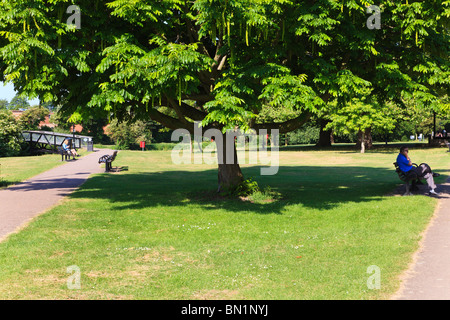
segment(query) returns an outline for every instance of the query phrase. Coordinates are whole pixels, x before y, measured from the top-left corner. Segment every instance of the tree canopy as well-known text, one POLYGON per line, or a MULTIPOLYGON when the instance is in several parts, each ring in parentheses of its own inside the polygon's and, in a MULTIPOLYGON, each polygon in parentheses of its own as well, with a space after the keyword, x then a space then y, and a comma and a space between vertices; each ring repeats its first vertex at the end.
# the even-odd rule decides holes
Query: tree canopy
POLYGON ((19 95, 16 94, 11 100, 8 105, 8 107, 10 110, 27 109, 30 105, 27 99, 24 98, 19 95))
POLYGON ((9 103, 7 99, 0 99, 0 110, 7 110, 9 105, 9 103))
MULTIPOLYGON (((81 29, 66 23, 69 15, 64 12, 72 2, 68 0, 12 0, 0 2, 0 33, 0 80, 14 83, 16 90, 40 101, 53 101, 75 121, 95 114, 126 120, 152 119, 172 129, 184 128, 193 133, 196 120, 206 128, 217 128, 221 130, 232 128, 279 129, 281 133, 294 130, 307 121, 312 114, 332 112, 333 106, 344 107, 356 99, 383 108, 388 101, 402 106, 405 99, 412 99, 425 108, 440 108, 439 99, 448 93, 450 79, 449 56, 449 32, 450 2, 437 0, 421 1, 399 1, 329 0, 305 1, 279 0, 131 0, 81 0, 76 2, 81 10, 81 29), (367 8, 375 3, 380 8, 381 29, 369 29, 366 24, 368 17, 367 8), (263 112, 268 107, 282 117, 263 112)), ((233 168, 219 165, 219 183, 234 184, 243 179, 240 170, 234 166, 233 178, 221 177, 221 171, 233 168)))

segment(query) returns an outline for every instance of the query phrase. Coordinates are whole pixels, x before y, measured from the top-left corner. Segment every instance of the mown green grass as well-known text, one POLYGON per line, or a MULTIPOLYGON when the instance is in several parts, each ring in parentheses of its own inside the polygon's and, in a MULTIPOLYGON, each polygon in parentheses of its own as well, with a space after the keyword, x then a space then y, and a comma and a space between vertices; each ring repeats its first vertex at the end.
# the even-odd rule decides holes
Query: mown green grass
POLYGON ((16 157, 10 157, 0 158, 0 187, 6 187, 25 180, 48 170, 62 164, 60 155, 54 154, 50 154, 48 155, 16 157))
MULTIPOLYGON (((363 154, 349 150, 287 151, 280 153, 280 169, 276 176, 259 176, 259 166, 241 165, 245 176, 254 178, 262 188, 269 186, 282 197, 265 203, 225 199, 216 196, 217 172, 215 165, 173 165, 168 151, 120 151, 114 166, 127 166, 129 170, 116 173, 95 175, 61 205, 34 220, 27 228, 0 244, 0 298, 5 299, 386 299, 399 288, 399 276, 407 267, 437 203, 437 199, 425 196, 401 197, 387 196, 400 182, 392 167, 398 149, 384 149, 363 154), (68 290, 66 282, 70 275, 66 267, 77 265, 81 271, 81 290, 68 290), (369 290, 367 268, 373 265, 381 268, 381 290, 369 290)), ((429 163, 435 170, 444 174, 435 181, 442 184, 448 172, 448 155, 443 148, 417 150, 410 148, 413 161, 429 163)))
MULTIPOLYGON (((57 154, 43 154, 45 155, 34 156, 12 157, 0 157, 0 188, 9 186, 23 181, 65 163, 66 162, 61 161, 61 155, 57 154)), ((83 149, 77 150, 81 156, 85 155, 87 152, 83 149)))

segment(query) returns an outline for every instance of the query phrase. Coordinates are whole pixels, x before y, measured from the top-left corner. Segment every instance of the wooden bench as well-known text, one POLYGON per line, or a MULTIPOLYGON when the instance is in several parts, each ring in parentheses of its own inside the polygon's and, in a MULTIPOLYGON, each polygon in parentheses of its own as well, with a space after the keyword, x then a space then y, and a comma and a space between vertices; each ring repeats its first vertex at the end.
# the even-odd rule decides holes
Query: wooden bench
POLYGON ((118 151, 114 151, 112 155, 105 155, 99 158, 98 163, 105 163, 105 172, 107 172, 111 171, 112 167, 111 163, 114 161, 117 155, 118 151))
POLYGON ((71 155, 72 156, 74 160, 75 159, 75 155, 74 157, 73 154, 67 150, 65 150, 61 147, 58 146, 57 149, 59 154, 61 154, 62 158, 61 162, 62 161, 66 160, 70 160, 71 155))
MULTIPOLYGON (((411 191, 418 190, 416 184, 423 184, 420 180, 420 176, 419 178, 415 171, 410 171, 406 173, 400 170, 399 166, 398 166, 397 162, 394 162, 395 170, 399 176, 400 180, 405 182, 405 186, 406 190, 404 194, 405 195, 412 195, 411 191), (410 184, 411 181, 411 186, 410 184)), ((416 163, 411 164, 416 167, 418 167, 416 163)))

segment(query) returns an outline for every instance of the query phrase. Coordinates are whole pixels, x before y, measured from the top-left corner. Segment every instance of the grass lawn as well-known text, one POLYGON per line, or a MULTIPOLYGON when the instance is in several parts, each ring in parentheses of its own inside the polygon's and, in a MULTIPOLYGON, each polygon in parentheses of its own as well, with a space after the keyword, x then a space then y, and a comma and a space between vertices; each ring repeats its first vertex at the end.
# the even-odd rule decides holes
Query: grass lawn
MULTIPOLYGON (((61 161, 61 155, 57 154, 44 154, 46 155, 35 156, 13 157, 0 157, 0 188, 15 184, 30 178, 65 163, 61 161)), ((85 155, 87 152, 83 149, 78 150, 81 156, 85 155)))
POLYGON ((61 156, 53 154, 48 155, 19 157, 12 157, 0 158, 0 166, 1 170, 0 175, 0 188, 23 181, 31 177, 46 171, 63 163, 60 160, 61 156))
MULTIPOLYGON (((259 176, 259 166, 241 165, 245 176, 253 178, 263 188, 267 186, 282 196, 271 201, 220 200, 214 193, 217 186, 217 168, 213 165, 173 165, 168 151, 120 151, 114 166, 128 166, 128 171, 95 175, 59 206, 38 217, 26 228, 0 244, 0 299, 299 299, 387 299, 399 288, 399 274, 406 269, 438 201, 428 196, 396 197, 385 196, 400 183, 392 165, 398 152, 397 148, 385 148, 361 154, 351 149, 340 148, 327 150, 296 150, 280 152, 280 166, 278 174, 273 176, 259 176), (369 290, 367 284, 369 267, 374 265, 381 269, 381 290, 369 290), (67 268, 74 265, 81 270, 81 290, 69 290, 67 268)), ((443 175, 435 181, 442 184, 448 174, 449 156, 445 148, 417 149, 410 147, 410 155, 415 163, 426 162, 443 175)))

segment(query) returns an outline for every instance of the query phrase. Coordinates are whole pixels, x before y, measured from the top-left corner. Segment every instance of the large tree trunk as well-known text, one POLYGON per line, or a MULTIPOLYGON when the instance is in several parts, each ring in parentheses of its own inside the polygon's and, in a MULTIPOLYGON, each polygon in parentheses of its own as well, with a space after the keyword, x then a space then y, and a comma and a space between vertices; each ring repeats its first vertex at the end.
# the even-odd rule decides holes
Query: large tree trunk
POLYGON ((361 148, 361 153, 365 153, 365 150, 368 149, 372 148, 373 144, 372 143, 371 128, 367 128, 364 132, 360 130, 359 129, 358 135, 358 139, 356 145, 356 146, 361 148))
POLYGON ((324 119, 320 119, 319 122, 320 127, 319 140, 316 146, 321 147, 328 147, 332 145, 332 131, 331 129, 327 130, 325 130, 326 125, 331 121, 324 119))
POLYGON ((232 190, 238 186, 244 179, 238 161, 235 141, 233 136, 228 136, 228 142, 226 138, 226 135, 222 135, 222 139, 215 139, 217 149, 218 163, 218 188, 217 192, 224 192, 232 190), (228 144, 228 150, 226 149, 228 144))

